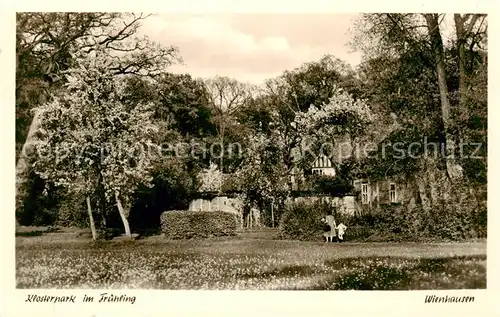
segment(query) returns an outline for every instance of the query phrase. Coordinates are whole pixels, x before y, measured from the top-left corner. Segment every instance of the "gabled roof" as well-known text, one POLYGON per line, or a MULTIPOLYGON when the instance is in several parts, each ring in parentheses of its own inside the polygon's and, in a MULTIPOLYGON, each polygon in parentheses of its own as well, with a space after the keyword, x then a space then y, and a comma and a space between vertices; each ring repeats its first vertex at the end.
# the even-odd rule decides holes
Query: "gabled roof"
POLYGON ((325 155, 322 155, 318 157, 313 164, 312 168, 334 168, 334 165, 333 165, 331 160, 325 155))

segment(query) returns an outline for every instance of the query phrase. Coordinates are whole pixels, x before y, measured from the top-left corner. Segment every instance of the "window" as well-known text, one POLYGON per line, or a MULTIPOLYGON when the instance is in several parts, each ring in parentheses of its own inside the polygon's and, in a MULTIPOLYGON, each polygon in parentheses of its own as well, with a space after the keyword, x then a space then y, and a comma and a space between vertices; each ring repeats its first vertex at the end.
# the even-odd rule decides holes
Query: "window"
POLYGON ((313 175, 315 175, 319 176, 323 175, 323 170, 321 169, 315 169, 312 171, 313 175))
POLYGON ((363 183, 361 188, 362 196, 362 203, 364 204, 368 204, 369 202, 369 187, 368 183, 363 183))
POLYGON ((395 203, 397 202, 396 189, 396 185, 395 183, 391 183, 390 186, 390 201, 391 203, 395 203))

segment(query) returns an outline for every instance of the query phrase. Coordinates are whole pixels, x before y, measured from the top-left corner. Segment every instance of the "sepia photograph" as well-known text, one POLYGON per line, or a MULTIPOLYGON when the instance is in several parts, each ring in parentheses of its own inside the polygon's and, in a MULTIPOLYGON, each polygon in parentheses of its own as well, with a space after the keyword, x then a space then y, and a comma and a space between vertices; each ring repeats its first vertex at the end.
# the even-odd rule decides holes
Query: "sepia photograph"
MULTIPOLYGON (((487 290, 488 83, 488 15, 480 13, 229 13, 95 12, 17 12, 16 16, 15 59, 15 289, 69 289, 102 290, 94 301, 134 303, 137 297, 125 290, 209 290, 340 291, 487 290)), ((475 297, 431 294, 422 297, 422 303, 473 302, 475 297)), ((46 302, 72 299, 29 294, 27 302, 46 302)))

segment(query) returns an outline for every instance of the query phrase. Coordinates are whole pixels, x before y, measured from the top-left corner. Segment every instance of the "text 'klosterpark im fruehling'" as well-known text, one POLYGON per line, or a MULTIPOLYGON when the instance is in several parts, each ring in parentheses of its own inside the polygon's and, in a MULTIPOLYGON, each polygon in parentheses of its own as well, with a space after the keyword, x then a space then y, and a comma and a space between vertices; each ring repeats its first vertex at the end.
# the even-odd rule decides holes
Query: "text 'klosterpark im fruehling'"
POLYGON ((78 297, 75 295, 60 296, 46 295, 42 295, 28 294, 25 302, 42 303, 69 303, 84 302, 91 303, 95 302, 102 303, 129 303, 134 304, 136 300, 136 296, 129 296, 125 294, 120 294, 120 295, 108 293, 102 293, 97 296, 91 296, 84 294, 83 297, 78 297))

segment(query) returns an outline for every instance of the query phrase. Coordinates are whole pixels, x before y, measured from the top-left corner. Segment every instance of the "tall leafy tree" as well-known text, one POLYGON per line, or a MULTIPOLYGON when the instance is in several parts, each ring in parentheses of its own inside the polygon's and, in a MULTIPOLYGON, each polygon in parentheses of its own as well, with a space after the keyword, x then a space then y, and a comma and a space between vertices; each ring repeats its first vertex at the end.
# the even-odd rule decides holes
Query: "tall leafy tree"
POLYGON ((353 44, 364 52, 364 62, 360 69, 360 75, 366 96, 395 122, 398 129, 390 133, 384 141, 390 144, 399 143, 407 145, 416 142, 423 146, 427 143, 438 144, 437 150, 430 146, 430 152, 413 153, 421 158, 411 157, 407 150, 403 159, 398 153, 385 152, 384 159, 370 159, 366 161, 366 171, 372 175, 385 176, 392 174, 403 175, 414 183, 418 190, 424 208, 430 211, 434 203, 438 204, 438 191, 479 177, 473 173, 486 169, 480 166, 483 161, 460 156, 457 145, 460 140, 486 143, 481 135, 485 132, 483 121, 486 117, 486 100, 477 97, 474 91, 486 91, 486 81, 481 80, 487 61, 485 29, 487 25, 484 16, 479 15, 474 19, 469 15, 454 16, 455 26, 459 25, 459 29, 471 22, 471 33, 460 31, 453 35, 449 41, 444 41, 442 21, 452 16, 433 14, 365 14, 358 22, 358 30, 355 34, 353 44), (458 51, 467 46, 465 61, 471 75, 470 84, 465 84, 469 79, 463 76, 463 54, 458 51), (465 93, 464 86, 471 89, 465 93))
POLYGON ((152 181, 154 187, 141 186, 134 196, 135 197, 131 212, 131 226, 136 230, 144 232, 151 228, 159 226, 159 215, 166 210, 179 209, 186 209, 199 186, 198 174, 205 168, 209 167, 211 159, 210 147, 218 140, 217 127, 209 96, 203 80, 194 78, 188 74, 180 74, 164 73, 152 79, 136 76, 128 78, 126 91, 129 97, 126 101, 132 103, 145 102, 153 104, 153 119, 159 130, 154 141, 161 146, 161 155, 154 168, 152 181))
POLYGON ((486 44, 487 26, 487 16, 483 14, 466 14, 462 15, 457 13, 453 15, 455 27, 456 39, 456 45, 458 52, 459 84, 460 101, 461 107, 465 107, 463 104, 470 89, 470 84, 469 79, 477 65, 475 60, 478 59, 475 53, 478 49, 484 49, 486 44))
MULTIPOLYGON (((363 51, 365 55, 365 60, 385 59, 397 64, 422 63, 422 76, 411 75, 407 77, 414 78, 415 85, 420 85, 417 80, 427 73, 426 80, 433 80, 439 96, 438 102, 439 106, 439 124, 445 151, 444 157, 449 179, 460 179, 463 173, 460 161, 455 159, 457 139, 457 132, 460 128, 455 114, 463 112, 464 101, 467 97, 463 92, 466 80, 465 65, 469 59, 465 55, 472 56, 477 55, 476 51, 484 44, 486 28, 485 16, 479 15, 454 15, 458 56, 458 75, 460 100, 458 104, 454 104, 452 82, 453 74, 447 66, 447 52, 450 46, 443 41, 442 30, 442 22, 447 16, 443 14, 365 14, 358 22, 357 29, 353 42, 354 46, 363 51), (469 43, 470 54, 465 54, 464 43, 469 43)), ((435 112, 431 106, 427 106, 428 112, 422 117, 423 121, 433 122, 435 112)), ((407 114, 413 110, 406 109, 407 114)), ((398 87, 398 95, 402 88, 398 87)), ((425 97, 423 93, 415 96, 421 96, 425 97)), ((417 98, 412 99, 419 102, 417 98)), ((433 105, 430 101, 428 105, 433 105)))
POLYGON ((313 139, 316 143, 331 142, 337 137, 361 132, 372 119, 371 111, 364 100, 357 100, 345 90, 339 87, 342 83, 342 69, 328 68, 330 64, 323 59, 318 64, 313 63, 296 70, 297 74, 285 73, 283 77, 267 82, 267 92, 254 98, 239 115, 241 120, 249 129, 243 161, 235 176, 246 200, 254 207, 261 207, 263 201, 283 201, 290 191, 289 182, 294 167, 300 164, 302 160, 311 162, 311 156, 304 156, 297 150, 302 140, 313 139), (289 86, 286 80, 294 84, 289 86), (307 78, 313 78, 308 83, 307 78))
POLYGON ((214 119, 217 124, 218 130, 218 136, 220 141, 221 151, 219 161, 219 167, 222 172, 224 172, 224 155, 226 151, 225 144, 226 129, 235 121, 235 113, 243 107, 243 106, 252 95, 252 88, 250 85, 239 82, 234 79, 226 77, 217 76, 207 80, 205 83, 211 105, 213 108, 214 119))
MULTIPOLYGON (((272 121, 269 125, 276 138, 276 143, 281 149, 285 166, 290 171, 295 167, 294 152, 304 139, 297 127, 295 120, 297 116, 308 111, 311 106, 321 107, 323 104, 327 104, 336 93, 337 87, 342 88, 356 99, 361 98, 359 82, 354 72, 348 64, 330 55, 326 55, 319 60, 307 63, 298 68, 285 72, 280 76, 266 82, 265 95, 262 100, 270 110, 272 121)), ((354 140, 355 134, 349 136, 354 140)))

